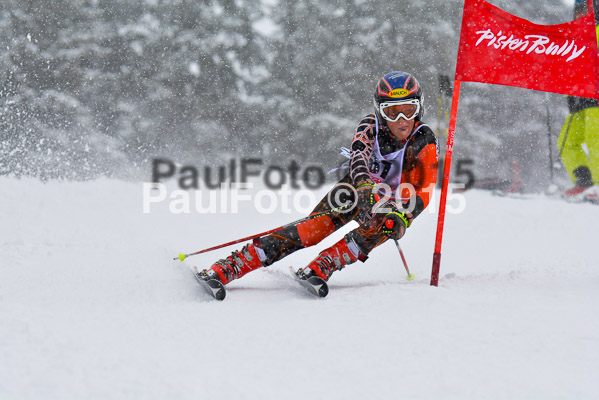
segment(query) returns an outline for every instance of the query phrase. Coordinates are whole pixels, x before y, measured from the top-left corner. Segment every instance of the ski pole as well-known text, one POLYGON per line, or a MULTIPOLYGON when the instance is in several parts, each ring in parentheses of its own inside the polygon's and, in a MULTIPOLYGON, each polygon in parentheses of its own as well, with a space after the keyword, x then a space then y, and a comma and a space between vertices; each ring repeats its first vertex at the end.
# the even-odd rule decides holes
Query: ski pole
POLYGON ((415 278, 413 274, 411 273, 410 272, 403 252, 397 239, 394 239, 394 241, 399 252, 405 268, 407 275, 406 279, 408 280, 412 280, 415 278))
POLYGON ((551 116, 549 102, 550 97, 546 91, 545 96, 546 111, 547 119, 548 138, 549 150, 550 174, 550 181, 553 185, 554 181, 554 168, 553 155, 551 135, 552 131, 551 116))
POLYGON ((569 118, 567 127, 563 139, 561 143, 559 154, 559 158, 561 161, 562 154, 564 150, 566 142, 567 139, 569 134, 572 123, 573 118, 573 114, 572 113, 567 117, 569 118))
POLYGON ((277 228, 257 234, 239 239, 219 245, 195 252, 187 254, 179 253, 179 255, 172 259, 182 261, 191 256, 200 254, 225 247, 242 242, 259 238, 284 229, 291 226, 297 225, 303 222, 323 216, 336 212, 342 211, 352 207, 354 203, 348 203, 348 204, 305 217, 277 228))

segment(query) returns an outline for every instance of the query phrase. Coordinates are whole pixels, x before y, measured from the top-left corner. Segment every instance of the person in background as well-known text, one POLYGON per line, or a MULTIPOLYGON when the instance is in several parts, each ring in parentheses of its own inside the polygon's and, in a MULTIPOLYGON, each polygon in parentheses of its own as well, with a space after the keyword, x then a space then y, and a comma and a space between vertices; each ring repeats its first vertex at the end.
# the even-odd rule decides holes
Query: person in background
MULTIPOLYGON (((563 193, 567 197, 589 197, 589 200, 596 200, 599 193, 599 139, 599 104, 597 99, 568 96, 567 100, 570 113, 563 124, 557 144, 561 160, 572 181, 575 185, 563 193)), ((574 18, 579 18, 587 13, 586 0, 576 0, 574 7, 574 18)), ((599 25, 597 13, 597 6, 599 1, 595 0, 595 24, 599 25)), ((599 38, 599 26, 597 32, 599 38)))

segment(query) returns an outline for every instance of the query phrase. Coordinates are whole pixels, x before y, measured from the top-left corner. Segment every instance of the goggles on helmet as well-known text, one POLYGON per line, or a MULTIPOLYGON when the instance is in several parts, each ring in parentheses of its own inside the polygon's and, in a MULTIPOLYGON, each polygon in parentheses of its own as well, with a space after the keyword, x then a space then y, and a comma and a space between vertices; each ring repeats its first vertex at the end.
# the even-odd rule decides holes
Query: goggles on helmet
POLYGON ((390 102, 384 102, 379 105, 379 111, 383 118, 387 119, 386 120, 394 122, 399 120, 399 118, 403 118, 408 121, 413 119, 419 114, 420 110, 420 103, 418 99, 411 99, 409 100, 398 101, 390 102))

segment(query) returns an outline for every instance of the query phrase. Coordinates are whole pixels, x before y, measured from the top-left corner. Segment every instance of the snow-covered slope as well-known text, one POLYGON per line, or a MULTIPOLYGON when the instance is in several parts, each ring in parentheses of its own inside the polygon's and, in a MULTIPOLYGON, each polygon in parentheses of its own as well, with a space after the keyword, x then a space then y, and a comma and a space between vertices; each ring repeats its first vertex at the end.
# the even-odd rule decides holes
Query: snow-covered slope
POLYGON ((467 202, 464 213, 446 216, 440 287, 429 287, 436 215, 425 211, 401 242, 416 281, 407 281, 397 250, 391 242, 374 251, 366 264, 357 263, 334 275, 327 299, 316 299, 304 293, 288 276, 287 265, 304 266, 323 248, 339 239, 349 226, 316 247, 298 252, 268 269, 259 270, 230 285, 227 300, 219 303, 207 297, 188 270, 191 265, 207 266, 233 249, 229 248, 190 258, 183 263, 171 260, 179 252, 190 252, 282 225, 300 217, 301 213, 261 215, 246 203, 239 214, 171 214, 167 204, 154 205, 150 214, 142 213, 142 185, 106 180, 82 183, 50 183, 2 178, 0 200, 0 399, 526 399, 599 399, 599 305, 598 207, 547 199, 527 200, 506 199, 475 191, 464 194, 467 202))

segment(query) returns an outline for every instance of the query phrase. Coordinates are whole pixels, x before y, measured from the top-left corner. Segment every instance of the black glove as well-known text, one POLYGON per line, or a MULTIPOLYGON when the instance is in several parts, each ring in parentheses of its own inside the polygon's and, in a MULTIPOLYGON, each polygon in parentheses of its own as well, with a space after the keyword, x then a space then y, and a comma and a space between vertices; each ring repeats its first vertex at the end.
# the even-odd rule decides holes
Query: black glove
POLYGON ((379 195, 376 188, 376 184, 369 182, 365 182, 360 184, 356 187, 357 197, 356 199, 357 207, 362 211, 372 212, 374 206, 380 199, 379 195))
POLYGON ((382 228, 382 232, 391 239, 398 240, 404 235, 406 230, 409 225, 408 219, 406 215, 398 211, 393 211, 386 214, 383 219, 382 228))

